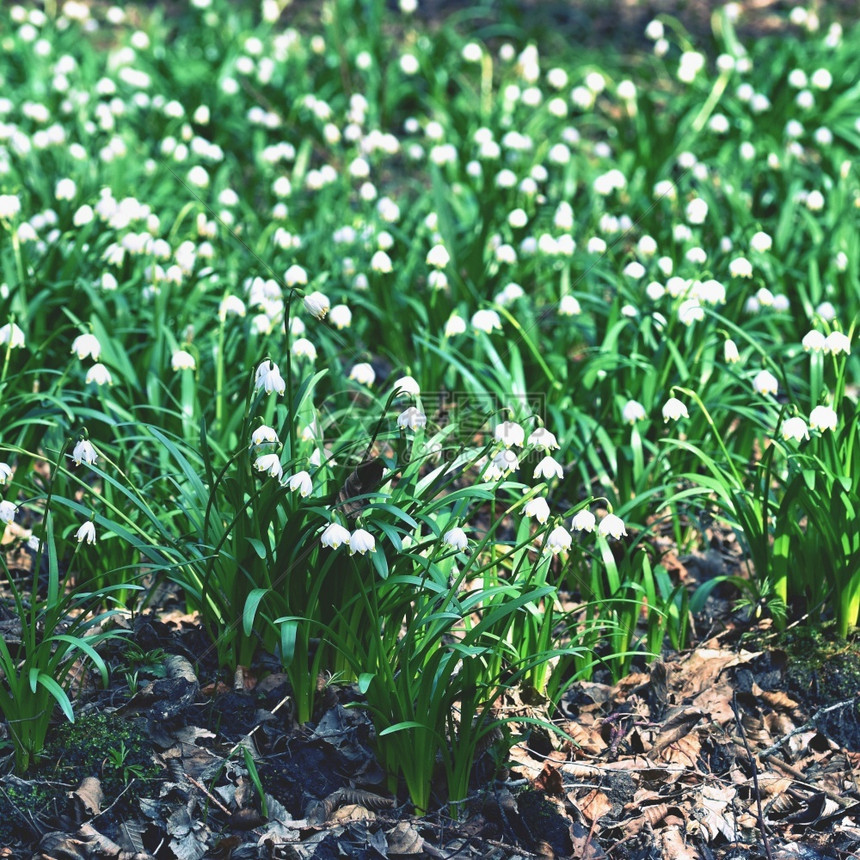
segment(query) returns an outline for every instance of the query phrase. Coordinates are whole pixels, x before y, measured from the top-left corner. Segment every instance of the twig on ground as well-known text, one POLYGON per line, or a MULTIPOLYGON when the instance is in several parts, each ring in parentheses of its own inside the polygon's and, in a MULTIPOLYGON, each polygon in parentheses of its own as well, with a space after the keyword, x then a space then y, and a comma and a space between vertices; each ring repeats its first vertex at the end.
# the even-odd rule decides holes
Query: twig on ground
POLYGON ((760 789, 758 779, 758 771, 755 759, 750 750, 742 724, 737 704, 737 693, 734 692, 732 698, 732 708, 742 743, 748 757, 752 770, 753 784, 756 802, 756 815, 759 828, 768 860, 773 860, 762 809, 760 789))

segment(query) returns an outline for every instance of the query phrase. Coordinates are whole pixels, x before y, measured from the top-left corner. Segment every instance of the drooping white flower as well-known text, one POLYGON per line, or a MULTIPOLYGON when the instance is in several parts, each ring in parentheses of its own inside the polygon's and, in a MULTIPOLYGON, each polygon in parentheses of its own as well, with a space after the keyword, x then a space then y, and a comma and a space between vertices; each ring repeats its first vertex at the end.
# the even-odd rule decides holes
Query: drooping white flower
POLYGON ((787 441, 793 440, 798 442, 809 438, 808 428, 805 421, 799 417, 792 417, 785 420, 782 425, 781 432, 783 439, 787 441))
POLYGON ((187 370, 196 370, 196 361, 193 355, 187 351, 182 349, 174 351, 171 360, 171 366, 174 371, 187 370))
POLYGON ((415 406, 410 406, 399 415, 397 419, 397 426, 402 429, 410 429, 414 431, 426 426, 427 422, 427 418, 425 414, 415 406))
POLYGON ((320 538, 321 545, 337 550, 342 545, 349 544, 350 538, 350 532, 338 523, 332 521, 324 530, 320 538))
POLYGON ((546 452, 560 447, 554 434, 544 427, 538 427, 528 436, 527 444, 533 446, 546 452))
POLYGON ((318 320, 322 320, 330 310, 330 300, 326 295, 319 291, 314 291, 304 297, 303 303, 306 310, 318 320))
MULTIPOLYGON (((496 454, 493 458, 488 469, 488 473, 495 475, 502 476, 510 472, 519 470, 519 461, 514 452, 509 449, 505 449, 496 454)), ((492 480, 495 478, 488 478, 492 480)))
POLYGON ((522 447, 524 443, 525 434, 523 428, 515 422, 509 421, 505 421, 496 426, 494 433, 496 440, 502 442, 507 449, 513 446, 522 447))
POLYGON ((283 468, 278 454, 274 453, 269 453, 258 456, 254 464, 254 468, 259 471, 264 472, 271 477, 281 480, 283 476, 283 468))
POLYGON ((729 272, 732 277, 739 278, 751 278, 753 274, 753 269, 752 265, 748 259, 744 257, 737 257, 730 262, 729 267, 729 272))
POLYGON ((501 319, 496 311, 489 309, 481 309, 474 313, 471 320, 472 327, 476 330, 489 334, 494 330, 501 330, 502 326, 501 319))
POLYGON ((527 517, 535 517, 539 523, 544 524, 549 517, 551 512, 548 503, 543 497, 537 496, 526 503, 523 514, 527 517))
POLYGON ((836 411, 831 407, 824 405, 819 405, 812 410, 809 417, 809 426, 814 430, 822 431, 829 430, 835 430, 838 423, 838 417, 836 411))
POLYGON ((102 348, 98 338, 93 334, 79 334, 72 342, 72 352, 76 354, 82 361, 88 356, 92 356, 93 361, 98 361, 102 348))
POLYGON ((561 298, 558 308, 558 314, 561 316, 578 316, 581 312, 581 305, 576 297, 568 294, 561 298))
POLYGON ((464 550, 468 544, 468 539, 463 529, 459 527, 454 527, 444 534, 443 542, 447 545, 459 551, 464 550))
POLYGON ((705 317, 705 312, 704 308, 698 299, 693 298, 683 301, 678 308, 678 318, 687 328, 697 322, 702 321, 705 317))
POLYGON ((428 253, 426 259, 427 265, 438 269, 443 269, 448 266, 450 259, 450 255, 444 245, 438 244, 432 247, 428 253))
POLYGON ((770 235, 762 231, 758 231, 750 238, 750 247, 751 249, 760 253, 764 253, 770 250, 772 246, 772 239, 770 235))
POLYGON ((629 400, 624 406, 622 410, 622 418, 625 423, 634 424, 638 421, 646 419, 647 415, 643 405, 637 401, 633 400, 629 400))
POLYGON ((298 358, 306 358, 311 361, 315 361, 317 354, 316 346, 307 338, 298 338, 293 342, 291 350, 293 355, 298 358))
POLYGON ((72 458, 76 465, 80 465, 84 463, 91 465, 97 462, 98 455, 92 443, 85 439, 80 439, 75 445, 73 449, 72 458))
MULTIPOLYGON (((304 286, 308 284, 308 276, 306 270, 301 266, 297 264, 293 264, 285 271, 284 280, 288 287, 299 286, 304 286)), ((305 298, 304 304, 308 312, 320 319, 325 316, 325 310, 319 317, 320 306, 326 306, 327 311, 328 298, 320 292, 314 292, 305 298), (311 300, 309 304, 308 299, 311 300)))
POLYGON ((3 462, 0 465, 0 486, 5 485, 11 479, 12 473, 12 469, 7 463, 3 462))
POLYGON ((598 533, 603 536, 610 536, 617 539, 627 535, 625 525, 622 519, 616 515, 612 514, 608 514, 601 519, 598 528, 598 533))
POLYGON ((75 536, 79 544, 85 540, 88 544, 92 544, 96 542, 96 530, 94 522, 91 520, 82 524, 77 531, 75 536))
POLYGON ((0 327, 0 345, 9 345, 10 348, 19 348, 25 346, 25 335, 21 328, 16 323, 8 323, 0 327))
POLYGON ((411 376, 407 376, 400 377, 393 385, 393 390, 394 390, 403 395, 412 396, 418 396, 420 393, 420 388, 416 380, 411 376))
POLYGON ((776 395, 778 391, 778 381, 774 375, 767 370, 761 370, 755 377, 753 381, 754 390, 759 394, 764 395, 776 395))
POLYGON ((695 198, 687 204, 685 211, 687 221, 691 224, 698 225, 703 224, 707 217, 708 213, 708 204, 703 198, 695 198))
POLYGON ((257 368, 255 375, 255 381, 254 385, 255 391, 263 390, 268 394, 275 392, 282 396, 287 388, 276 364, 270 360, 264 360, 257 368))
POLYGON ((803 338, 801 342, 802 346, 805 351, 818 352, 824 351, 826 343, 826 338, 820 331, 814 330, 810 330, 803 338))
POLYGON ((276 431, 272 427, 265 425, 260 425, 251 433, 251 442, 253 447, 270 444, 279 444, 279 439, 276 431))
POLYGON ((375 538, 370 533, 363 529, 359 528, 352 532, 349 539, 350 555, 354 555, 356 552, 363 555, 367 552, 375 552, 375 538))
POLYGON ((366 386, 372 386, 375 381, 376 377, 375 371, 370 363, 362 362, 354 365, 351 369, 348 378, 366 386))
POLYGON ((548 480, 554 477, 559 479, 563 477, 563 466, 551 456, 545 456, 537 465, 534 471, 533 477, 548 480))
POLYGON ((331 323, 339 330, 350 327, 352 320, 352 313, 348 306, 344 304, 338 304, 331 309, 330 316, 331 323))
POLYGON ((87 372, 85 380, 87 384, 94 383, 99 386, 112 384, 112 377, 107 367, 100 363, 96 363, 87 372))
POLYGON ((13 522, 17 511, 17 507, 12 501, 4 500, 0 502, 0 522, 8 524, 13 522))
POLYGON ((466 322, 462 317, 455 313, 452 313, 445 325, 444 334, 445 337, 451 337, 462 334, 467 330, 466 322))
POLYGON ((293 475, 289 478, 288 486, 291 491, 298 491, 300 495, 304 498, 308 497, 313 491, 313 486, 311 478, 307 471, 303 470, 293 475))
POLYGON ((227 295, 222 300, 219 307, 219 318, 224 319, 229 315, 233 315, 243 317, 246 315, 246 308, 245 304, 239 297, 232 295, 227 295))
POLYGON ((689 415, 685 404, 675 397, 671 397, 663 406, 662 411, 664 422, 671 420, 676 421, 683 417, 688 419, 689 415))
POLYGON ((827 335, 824 342, 824 350, 830 354, 835 355, 841 353, 850 354, 851 350, 850 338, 842 332, 834 331, 827 335))
POLYGON ((586 509, 581 509, 572 519, 571 528, 577 531, 593 532, 596 524, 596 517, 592 512, 586 509))
POLYGON ((740 356, 738 348, 735 342, 731 339, 727 339, 724 344, 724 359, 726 363, 733 364, 740 361, 740 356))
POLYGON ((569 531, 559 524, 550 533, 547 538, 546 549, 554 554, 569 549, 572 543, 572 537, 569 531))

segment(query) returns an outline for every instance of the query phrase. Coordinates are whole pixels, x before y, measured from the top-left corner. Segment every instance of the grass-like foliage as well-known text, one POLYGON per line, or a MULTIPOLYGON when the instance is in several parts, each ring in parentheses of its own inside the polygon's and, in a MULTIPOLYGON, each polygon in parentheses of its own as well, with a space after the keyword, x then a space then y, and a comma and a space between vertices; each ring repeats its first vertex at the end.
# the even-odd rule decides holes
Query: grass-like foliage
POLYGON ((551 712, 569 684, 602 667, 618 678, 638 659, 689 643, 691 617, 719 582, 733 583, 743 601, 769 608, 778 623, 804 612, 835 618, 843 635, 860 623, 860 430, 853 339, 860 309, 860 183, 860 33, 794 10, 780 38, 738 39, 736 3, 714 13, 712 41, 696 46, 677 19, 651 21, 639 52, 624 58, 530 40, 523 23, 485 3, 446 22, 427 21, 405 0, 396 14, 381 0, 331 0, 320 5, 195 0, 170 6, 2 5, 0 29, 0 518, 33 559, 26 573, 6 568, 4 614, 19 630, 0 647, 0 703, 20 770, 40 754, 55 705, 72 720, 71 680, 78 657, 107 672, 98 648, 116 612, 139 611, 165 583, 196 613, 225 672, 273 653, 287 671, 299 721, 312 721, 321 680, 357 684, 377 730, 379 758, 419 811, 466 797, 474 756, 505 719, 498 702, 514 689, 551 712), (664 555, 700 552, 729 528, 738 534, 744 566, 699 586, 674 579, 664 555))

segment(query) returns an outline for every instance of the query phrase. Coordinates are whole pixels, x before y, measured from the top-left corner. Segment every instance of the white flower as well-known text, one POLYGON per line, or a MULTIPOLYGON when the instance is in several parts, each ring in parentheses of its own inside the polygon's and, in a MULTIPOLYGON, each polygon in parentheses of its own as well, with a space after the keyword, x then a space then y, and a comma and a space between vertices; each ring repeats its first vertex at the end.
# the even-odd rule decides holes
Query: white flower
POLYGON ((591 532, 595 529, 596 518, 593 513, 586 509, 581 509, 572 519, 571 528, 577 531, 582 531, 591 532))
POLYGON ((835 355, 841 353, 850 354, 851 350, 850 339, 842 332, 835 331, 826 336, 824 343, 824 350, 829 353, 835 355))
POLYGON ((536 466, 533 476, 535 478, 540 478, 548 480, 553 477, 559 478, 563 478, 563 469, 560 463, 550 456, 545 456, 536 466))
POLYGON ((524 443, 524 430, 517 422, 505 421, 496 426, 495 431, 495 440, 502 442, 507 449, 513 446, 522 447, 524 443))
POLYGON ((371 364, 364 362, 353 365, 351 369, 348 378, 366 386, 372 386, 376 379, 376 375, 371 364))
POLYGON ((553 449, 557 449, 560 447, 554 434, 543 427, 538 427, 528 436, 527 444, 534 446, 546 452, 553 449))
POLYGON ((838 416, 834 409, 828 406, 820 405, 814 408, 810 414, 809 419, 809 426, 814 430, 824 431, 825 430, 835 430, 838 423, 838 416))
POLYGON ((443 540, 445 544, 459 551, 464 550, 468 544, 468 539, 463 529, 459 527, 455 527, 445 533, 443 540))
POLYGON ((8 524, 13 522, 18 507, 10 501, 4 500, 0 502, 0 522, 6 523, 8 524))
POLYGON ((542 497, 539 496, 532 499, 525 505, 524 514, 527 517, 535 517, 539 523, 544 524, 549 517, 551 512, 547 501, 542 497))
POLYGON ((21 209, 21 203, 17 195, 3 194, 0 197, 0 218, 6 219, 10 219, 18 214, 21 209))
POLYGON ((269 360, 265 360, 258 367, 255 374, 255 391, 262 389, 268 394, 274 392, 283 395, 286 389, 285 383, 276 364, 269 360))
POLYGON ((388 254, 382 250, 378 250, 373 255, 370 262, 371 269, 376 272, 386 274, 393 271, 393 264, 388 254))
POLYGON ((276 431, 272 427, 265 425, 261 425, 254 430, 251 435, 252 446, 259 446, 269 444, 279 444, 279 439, 276 431))
POLYGON ((323 546, 334 549, 338 549, 341 545, 348 544, 350 540, 350 533, 346 528, 335 522, 332 522, 326 527, 321 536, 320 541, 323 546))
POLYGON ((750 238, 750 248, 760 253, 764 253, 768 251, 772 248, 772 239, 770 235, 762 231, 758 231, 750 238))
POLYGON ((690 326, 697 322, 702 321, 705 317, 705 311, 698 299, 692 298, 684 301, 679 305, 677 313, 679 321, 686 326, 690 326))
POLYGON ((616 515, 612 514, 608 514, 602 518, 598 526, 598 533, 603 536, 611 536, 616 539, 619 539, 627 534, 624 522, 616 515))
POLYGON ((359 528, 351 534, 349 539, 350 555, 354 555, 357 552, 363 555, 367 552, 375 552, 375 539, 370 533, 363 529, 359 528))
POLYGON ((703 224, 707 217, 708 211, 708 204, 703 198, 695 198, 687 204, 685 211, 687 221, 691 224, 698 225, 703 224))
POLYGON ((426 259, 427 265, 435 268, 442 269, 446 267, 450 261, 450 255, 446 248, 441 244, 437 244, 432 247, 428 253, 426 259))
POLYGON ((290 477, 289 482, 289 489, 292 491, 298 491, 303 498, 308 497, 313 492, 313 487, 311 477, 307 471, 303 470, 290 477))
POLYGON ((11 479, 12 473, 12 469, 7 463, 3 462, 4 463, 0 463, 0 486, 4 485, 11 479))
POLYGON ((259 471, 264 472, 270 476, 280 480, 283 476, 283 468, 278 454, 274 453, 268 453, 257 457, 254 464, 254 468, 259 471))
POLYGON ((505 449, 494 456, 492 460, 485 476, 490 480, 494 480, 496 478, 519 469, 519 462, 517 456, 510 449, 505 449))
POLYGON ((810 81, 811 85, 816 89, 825 90, 829 89, 832 84, 833 79, 830 71, 824 68, 820 68, 811 74, 810 81))
POLYGON ((85 540, 88 544, 92 544, 96 542, 96 531, 94 522, 90 520, 82 524, 77 531, 75 536, 79 544, 85 540))
POLYGON ((331 309, 330 318, 331 323, 339 330, 349 327, 352 321, 352 313, 348 306, 344 304, 338 304, 331 309))
POLYGON ((730 262, 729 267, 729 272, 732 277, 739 277, 748 278, 752 277, 753 273, 752 265, 748 259, 744 257, 737 257, 730 262))
POLYGON ((559 524, 550 533, 547 538, 546 549, 554 554, 569 549, 572 543, 572 537, 569 531, 559 524))
POLYGON ((471 323, 473 328, 479 331, 489 334, 494 330, 502 330, 501 319, 496 311, 489 309, 483 309, 478 311, 472 316, 471 323))
POLYGON ((106 384, 112 385, 112 377, 107 367, 100 363, 96 363, 87 372, 85 380, 87 384, 94 383, 99 386, 106 384))
POLYGON ((397 421, 397 426, 402 429, 410 429, 414 431, 426 426, 427 420, 426 415, 414 406, 410 406, 399 415, 397 421))
POLYGON ((673 396, 663 405, 662 412, 665 423, 671 420, 677 421, 681 418, 689 418, 687 407, 683 402, 673 396))
POLYGON ((452 337, 464 333, 467 328, 465 320, 457 314, 453 313, 446 322, 444 333, 444 337, 452 337))
POLYGON ((0 345, 8 345, 12 348, 25 347, 25 337, 23 331, 17 324, 12 323, 8 323, 0 327, 0 345))
POLYGON ((235 315, 241 317, 246 316, 246 307, 244 303, 239 297, 231 295, 227 295, 222 300, 219 307, 219 318, 224 319, 229 315, 235 315))
POLYGON ((311 361, 315 360, 317 356, 317 350, 311 341, 306 338, 298 338, 293 343, 291 353, 298 358, 307 358, 311 361))
POLYGON ((622 418, 625 423, 633 424, 638 421, 643 420, 647 417, 646 412, 642 404, 634 400, 629 400, 624 406, 622 410, 622 418))
POLYGON ((558 314, 562 316, 575 316, 581 314, 581 306, 577 298, 571 295, 566 295, 561 298, 558 309, 558 314))
POLYGON ((72 455, 73 460, 77 466, 83 463, 90 465, 94 464, 97 460, 98 455, 92 443, 85 439, 81 439, 75 444, 72 455))
POLYGON ((775 395, 778 390, 778 382, 775 376, 767 370, 761 370, 755 377, 753 381, 754 390, 759 394, 764 395, 775 395))
POLYGON ((724 346, 724 358, 725 362, 730 364, 737 363, 740 359, 740 355, 736 343, 730 339, 726 339, 724 346))
POLYGON ((645 268, 639 261, 632 261, 627 264, 623 270, 623 274, 631 279, 638 280, 642 278, 647 273, 645 268))
POLYGON ((805 351, 820 352, 825 350, 826 340, 824 334, 816 330, 810 330, 803 338, 801 342, 805 351))
MULTIPOLYGON (((320 319, 324 317, 325 313, 328 309, 328 298, 323 294, 319 292, 314 292, 305 298, 304 305, 308 312, 320 319), (319 307, 325 304, 325 310, 319 316, 319 307)), ((297 264, 293 264, 286 270, 284 278, 287 287, 307 285, 308 281, 307 273, 305 269, 297 264)))
POLYGON ((411 376, 407 375, 398 379, 393 386, 393 390, 403 395, 410 396, 418 396, 420 393, 420 388, 416 380, 411 376))
POLYGON ((186 350, 176 350, 173 354, 171 360, 171 366, 174 371, 185 370, 195 370, 196 366, 196 362, 194 356, 186 350))
POLYGON ((324 318, 330 309, 330 301, 322 292, 314 291, 304 297, 303 303, 305 308, 311 315, 320 320, 324 318))
POLYGON ((785 420, 782 425, 781 434, 784 440, 788 441, 790 440, 801 441, 809 438, 808 428, 805 421, 799 417, 792 417, 785 420))

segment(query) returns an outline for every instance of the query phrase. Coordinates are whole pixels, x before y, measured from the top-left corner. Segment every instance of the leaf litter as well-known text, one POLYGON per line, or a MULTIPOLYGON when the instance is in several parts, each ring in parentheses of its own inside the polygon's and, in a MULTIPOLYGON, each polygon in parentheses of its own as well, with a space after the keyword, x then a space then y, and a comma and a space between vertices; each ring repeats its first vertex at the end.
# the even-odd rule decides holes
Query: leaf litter
MULTIPOLYGON (((860 850, 860 696, 856 691, 835 701, 823 697, 820 675, 798 675, 797 660, 766 620, 754 626, 727 624, 723 632, 684 652, 667 655, 615 683, 578 682, 565 694, 556 724, 564 736, 513 723, 519 740, 504 757, 491 744, 476 761, 470 796, 455 812, 441 802, 425 818, 415 818, 403 796, 393 796, 374 754, 374 733, 356 688, 323 682, 315 722, 295 725, 286 677, 264 667, 236 672, 233 685, 200 682, 191 659, 199 633, 191 618, 168 623, 143 615, 136 620, 130 638, 150 650, 156 641, 164 658, 133 694, 117 679, 108 691, 87 691, 82 713, 98 712, 112 724, 141 726, 150 769, 128 768, 121 788, 106 783, 108 750, 70 775, 58 761, 44 761, 30 780, 7 776, 0 783, 8 839, 0 857, 142 860, 146 858, 396 858, 636 858, 768 858, 778 860, 852 857, 860 850), (25 809, 19 805, 28 786, 53 800, 25 809)), ((512 693, 500 706, 514 719, 540 713, 512 693)), ((860 649, 841 652, 843 672, 860 662, 860 649)), ((199 672, 215 671, 201 660, 199 672)))

